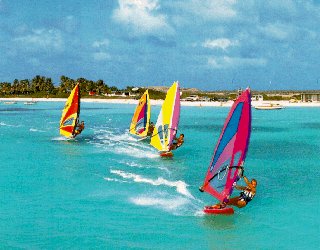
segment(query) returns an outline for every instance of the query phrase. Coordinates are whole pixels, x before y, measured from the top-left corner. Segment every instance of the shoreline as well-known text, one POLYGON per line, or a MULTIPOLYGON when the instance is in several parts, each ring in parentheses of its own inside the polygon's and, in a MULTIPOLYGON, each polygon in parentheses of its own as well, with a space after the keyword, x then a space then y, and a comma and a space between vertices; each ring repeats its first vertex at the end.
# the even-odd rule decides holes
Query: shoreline
MULTIPOLYGON (((252 107, 253 107, 265 104, 279 104, 285 107, 320 107, 320 102, 311 102, 305 103, 303 102, 291 103, 288 101, 251 101, 252 107)), ((191 102, 185 101, 181 101, 181 106, 207 107, 231 107, 234 101, 220 102, 203 102, 197 101, 191 102)), ((31 101, 40 102, 65 102, 68 98, 19 98, 15 97, 13 98, 0 98, 1 105, 5 105, 2 103, 7 101, 24 102, 33 102, 31 101)), ((138 104, 138 100, 132 99, 99 99, 83 98, 80 102, 89 103, 99 103, 122 104, 130 104, 134 105, 138 104)), ((151 100, 151 105, 162 105, 163 100, 151 100)))

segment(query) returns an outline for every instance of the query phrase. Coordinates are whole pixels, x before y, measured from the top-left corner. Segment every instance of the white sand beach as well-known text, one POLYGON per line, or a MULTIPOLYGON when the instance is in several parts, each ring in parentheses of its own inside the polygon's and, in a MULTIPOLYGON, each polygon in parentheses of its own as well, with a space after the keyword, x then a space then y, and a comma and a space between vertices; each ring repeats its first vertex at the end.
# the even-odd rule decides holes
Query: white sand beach
MULTIPOLYGON (((253 107, 262 105, 271 104, 275 105, 278 104, 284 107, 320 107, 320 102, 298 102, 294 103, 287 101, 252 101, 252 105, 253 107)), ((204 102, 196 101, 192 102, 186 101, 181 101, 181 106, 212 107, 231 107, 233 101, 223 102, 204 102)), ((11 101, 20 102, 32 102, 30 101, 39 102, 64 102, 68 99, 64 98, 0 98, 0 102, 7 102, 11 101)), ((100 99, 82 98, 80 102, 97 103, 103 103, 124 104, 137 104, 139 100, 131 99, 100 99)), ((151 100, 151 105, 162 105, 163 100, 151 100)))

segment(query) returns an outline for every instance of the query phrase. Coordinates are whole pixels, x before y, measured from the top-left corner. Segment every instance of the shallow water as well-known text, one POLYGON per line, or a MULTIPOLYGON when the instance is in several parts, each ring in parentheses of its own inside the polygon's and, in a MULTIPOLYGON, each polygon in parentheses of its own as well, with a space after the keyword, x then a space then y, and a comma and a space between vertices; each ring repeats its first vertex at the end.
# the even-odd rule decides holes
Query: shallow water
MULTIPOLYGON (((58 127, 63 103, 39 103, 32 106, 0 104, 1 169, 0 176, 0 248, 102 248, 115 249, 119 248, 144 249, 229 249, 312 248, 320 245, 318 215, 320 211, 319 195, 320 125, 320 108, 290 108, 272 111, 252 111, 253 119, 251 141, 245 166, 247 176, 258 180, 257 196, 245 209, 236 209, 234 216, 206 216, 201 212, 204 205, 216 203, 213 197, 198 191, 208 167, 214 147, 229 109, 221 107, 181 107, 180 132, 185 134, 185 145, 176 151, 173 159, 163 159, 145 142, 138 142, 128 134, 128 128, 135 105, 82 103, 81 117, 86 123, 86 129, 75 141, 68 141, 59 135, 58 127)), ((156 121, 160 106, 152 107, 152 120, 156 121)))

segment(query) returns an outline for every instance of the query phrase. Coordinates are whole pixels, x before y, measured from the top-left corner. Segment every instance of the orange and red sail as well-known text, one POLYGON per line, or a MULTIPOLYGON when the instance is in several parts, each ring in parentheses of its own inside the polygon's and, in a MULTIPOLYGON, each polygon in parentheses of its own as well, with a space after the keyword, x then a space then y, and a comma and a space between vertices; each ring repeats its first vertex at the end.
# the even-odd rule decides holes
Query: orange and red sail
POLYGON ((80 114, 80 88, 79 84, 77 84, 72 91, 65 104, 65 106, 62 112, 62 114, 60 122, 60 134, 70 138, 74 137, 75 128, 77 124, 78 118, 80 114))
POLYGON ((146 137, 148 132, 149 125, 150 119, 150 102, 148 90, 147 89, 140 99, 133 116, 132 119, 130 126, 129 132, 134 135, 141 137, 146 137))

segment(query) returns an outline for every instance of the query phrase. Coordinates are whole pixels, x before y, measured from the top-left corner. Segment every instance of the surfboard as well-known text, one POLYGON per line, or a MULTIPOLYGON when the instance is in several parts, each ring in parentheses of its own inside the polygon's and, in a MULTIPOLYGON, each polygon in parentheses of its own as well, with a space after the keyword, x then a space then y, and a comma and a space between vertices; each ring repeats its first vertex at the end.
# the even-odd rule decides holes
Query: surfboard
POLYGON ((203 210, 205 212, 203 213, 210 214, 220 214, 229 215, 234 214, 234 209, 232 207, 228 207, 228 206, 224 208, 213 208, 210 206, 205 206, 203 210))
POLYGON ((160 152, 160 156, 163 157, 169 157, 169 158, 173 157, 173 155, 172 151, 167 151, 169 152, 160 152))

